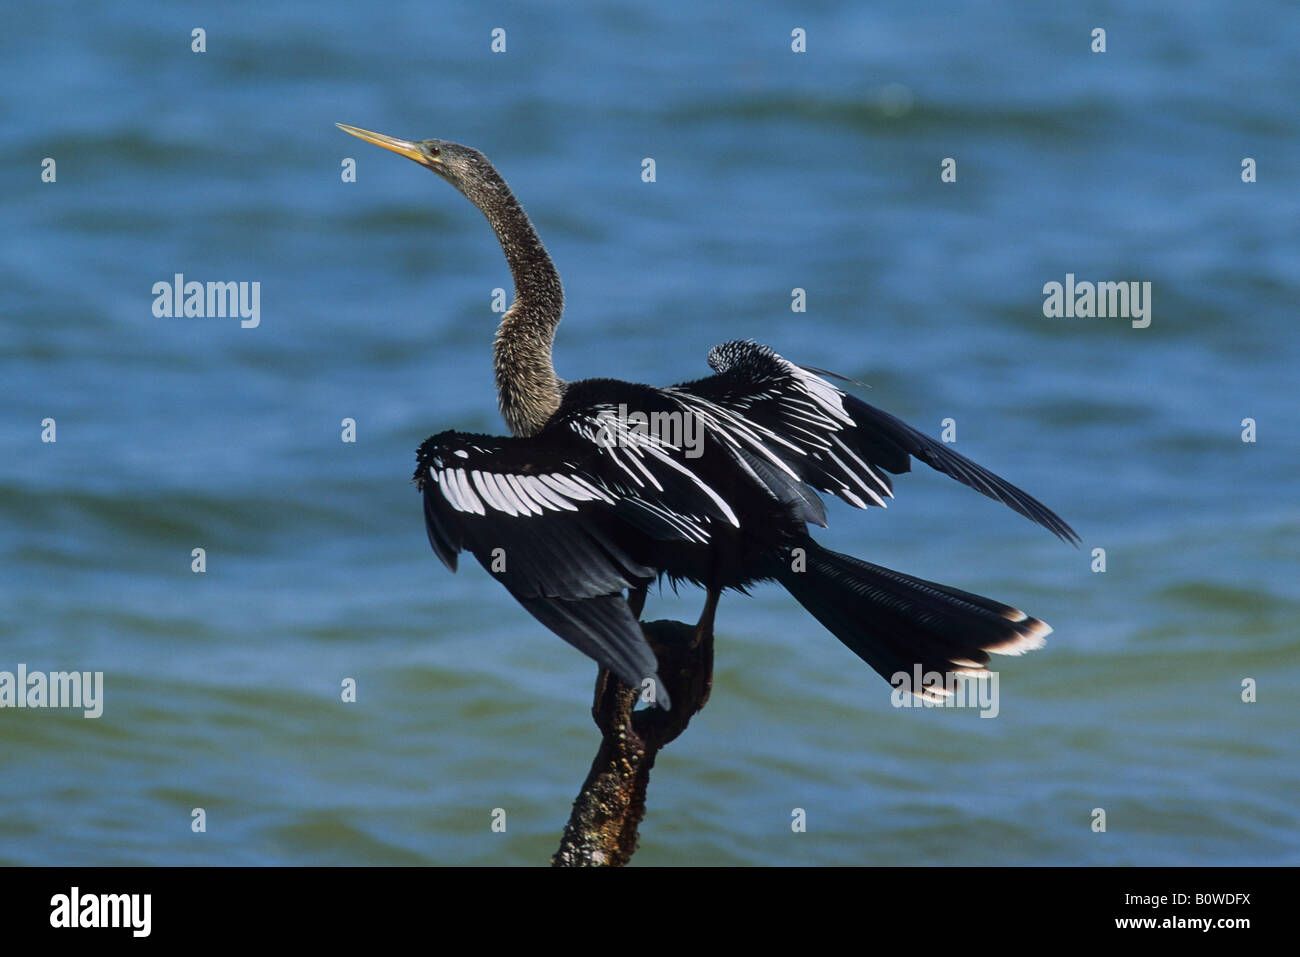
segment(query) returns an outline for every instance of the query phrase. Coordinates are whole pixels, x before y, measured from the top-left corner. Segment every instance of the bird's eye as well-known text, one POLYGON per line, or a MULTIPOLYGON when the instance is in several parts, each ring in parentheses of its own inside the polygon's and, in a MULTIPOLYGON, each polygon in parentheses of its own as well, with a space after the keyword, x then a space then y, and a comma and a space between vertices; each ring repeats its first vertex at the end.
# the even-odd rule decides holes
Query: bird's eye
POLYGON ((439 156, 441 151, 439 146, 432 146, 427 147, 427 151, 428 155, 433 156, 439 156))

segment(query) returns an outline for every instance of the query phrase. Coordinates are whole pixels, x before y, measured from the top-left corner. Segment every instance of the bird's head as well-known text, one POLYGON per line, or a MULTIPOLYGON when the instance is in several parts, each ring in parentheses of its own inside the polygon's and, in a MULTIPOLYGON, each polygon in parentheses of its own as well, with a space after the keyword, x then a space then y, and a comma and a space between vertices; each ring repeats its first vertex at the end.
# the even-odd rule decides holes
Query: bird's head
POLYGON ((335 124, 342 130, 365 141, 404 156, 436 173, 468 196, 475 186, 495 177, 495 172, 482 153, 475 149, 445 140, 433 139, 409 141, 341 124, 335 124))

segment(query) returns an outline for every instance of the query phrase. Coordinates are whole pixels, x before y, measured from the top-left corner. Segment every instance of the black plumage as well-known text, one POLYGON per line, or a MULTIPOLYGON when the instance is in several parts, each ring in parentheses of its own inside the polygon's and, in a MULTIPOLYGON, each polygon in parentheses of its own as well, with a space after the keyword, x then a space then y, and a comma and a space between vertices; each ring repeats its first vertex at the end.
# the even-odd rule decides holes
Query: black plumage
POLYGON ((423 497, 427 535, 437 556, 454 572, 460 551, 469 551, 542 624, 629 683, 655 682, 658 705, 670 705, 657 682, 655 659, 637 620, 646 587, 660 576, 701 586, 709 593, 700 626, 710 628, 718 594, 766 580, 778 581, 826 627, 888 680, 896 672, 981 673, 991 653, 1016 654, 1039 646, 1050 629, 1044 622, 996 601, 909 576, 824 549, 810 537, 807 526, 827 523, 820 493, 832 494, 859 508, 882 506, 893 494, 891 477, 909 470, 914 458, 1002 503, 1071 543, 1079 540, 1071 528, 1042 503, 943 444, 838 388, 819 370, 803 368, 751 341, 727 342, 708 353, 713 376, 662 389, 604 378, 565 383, 554 374, 550 351, 564 301, 557 274, 532 226, 500 176, 478 151, 436 139, 415 143, 345 127, 347 131, 407 156, 447 178, 484 212, 501 242, 515 280, 515 301, 501 322, 495 344, 498 391, 510 438, 445 431, 420 445, 414 477, 423 497))

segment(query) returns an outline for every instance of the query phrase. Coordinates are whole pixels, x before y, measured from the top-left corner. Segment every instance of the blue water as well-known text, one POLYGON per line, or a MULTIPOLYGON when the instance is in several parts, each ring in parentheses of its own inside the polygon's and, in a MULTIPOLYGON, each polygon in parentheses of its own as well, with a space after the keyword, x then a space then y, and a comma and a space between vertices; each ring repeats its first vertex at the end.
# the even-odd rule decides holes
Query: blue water
MULTIPOLYGON (((473 561, 452 577, 429 551, 410 475, 417 443, 444 428, 501 432, 490 375, 491 292, 510 278, 480 214, 425 170, 339 133, 333 123, 474 144, 495 160, 533 217, 565 280, 569 306, 555 350, 560 374, 668 383, 701 376, 708 347, 741 336, 870 384, 864 397, 935 435, 953 417, 958 449, 1042 498, 1082 533, 1080 551, 928 469, 900 478, 888 512, 831 505, 825 545, 1021 606, 1056 627, 1044 651, 1000 662, 1000 715, 892 709, 889 688, 775 586, 721 603, 713 700, 656 765, 637 864, 1297 864, 1300 512, 1296 494, 1300 273, 1300 11, 1284 3, 1097 5, 822 3, 795 15, 779 4, 476 5, 319 3, 181 7, 128 0, 118 4, 24 3, 0 38, 3 179, 0 479, 0 669, 104 671, 104 713, 0 709, 0 864, 545 864, 598 742, 588 712, 594 665, 535 624, 473 561), (1152 322, 1044 318, 1042 286, 1066 277, 1152 282, 1152 322), (261 283, 261 321, 154 317, 151 287, 173 277, 261 283), (944 157, 957 159, 957 183, 939 181, 944 157), (1107 53, 1088 50, 1096 26, 1107 29, 1107 53), (506 53, 489 51, 493 27, 506 28, 506 53), (1258 182, 1242 183, 1242 158, 1258 162, 1258 182), (790 51, 793 28, 807 30, 807 53, 790 51), (341 182, 343 158, 356 158, 357 183, 341 182), (807 313, 790 311, 793 288, 806 289, 807 313), (356 419, 357 442, 340 441, 342 419, 356 419), (207 52, 191 52, 192 28, 205 28, 207 52), (343 679, 356 679, 357 702, 340 701, 343 679)), ((701 595, 652 597, 647 616, 694 619, 701 595)))

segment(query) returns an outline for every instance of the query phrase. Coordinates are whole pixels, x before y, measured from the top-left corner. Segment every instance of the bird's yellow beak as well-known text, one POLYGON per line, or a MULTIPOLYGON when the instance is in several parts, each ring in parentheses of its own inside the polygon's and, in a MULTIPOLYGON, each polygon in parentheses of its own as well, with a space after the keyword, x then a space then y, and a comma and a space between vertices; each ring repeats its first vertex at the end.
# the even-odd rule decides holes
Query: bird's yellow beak
POLYGON ((422 149, 416 143, 361 129, 343 124, 335 123, 341 130, 368 142, 394 152, 414 161, 427 165, 429 159, 422 149))

